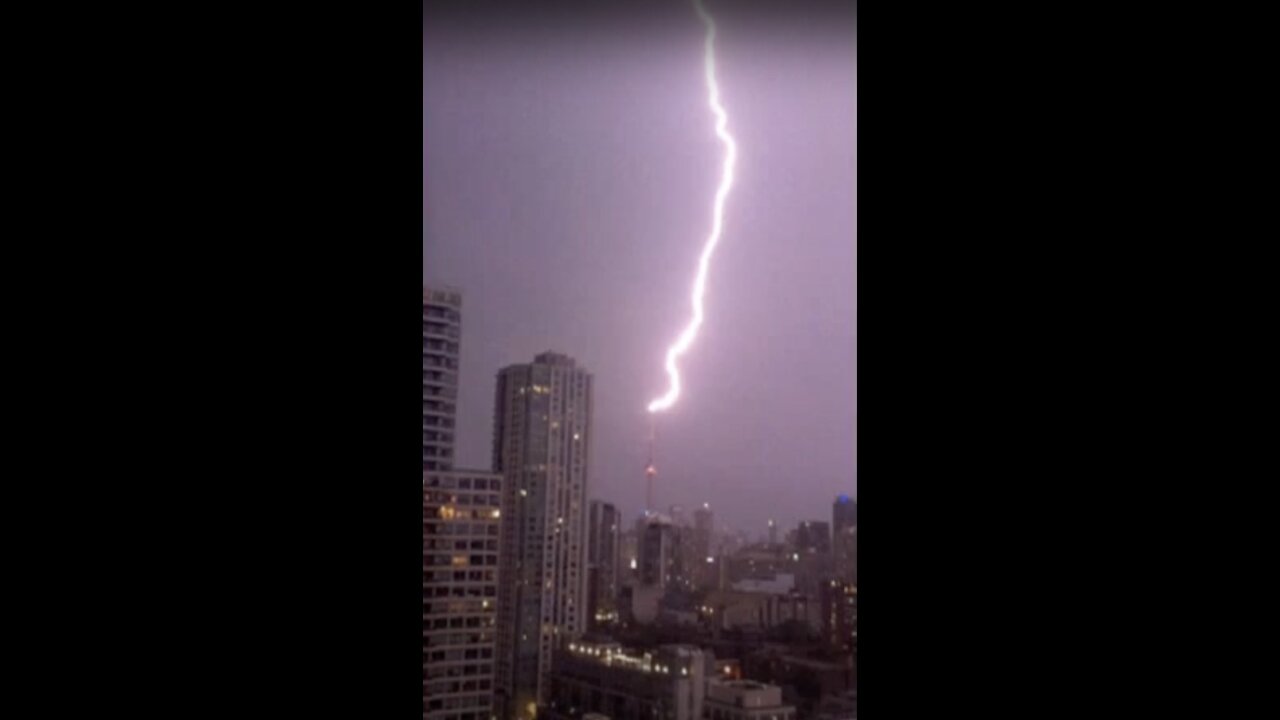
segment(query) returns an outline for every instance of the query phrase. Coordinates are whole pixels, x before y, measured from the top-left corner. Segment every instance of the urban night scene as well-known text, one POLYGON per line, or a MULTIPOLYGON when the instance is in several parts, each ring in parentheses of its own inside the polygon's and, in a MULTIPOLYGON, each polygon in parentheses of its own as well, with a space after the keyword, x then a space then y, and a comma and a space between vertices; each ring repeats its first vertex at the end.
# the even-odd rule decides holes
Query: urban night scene
POLYGON ((858 327, 857 322, 857 2, 660 0, 648 3, 467 3, 445 10, 423 5, 423 720, 653 720, 857 720, 858 327))

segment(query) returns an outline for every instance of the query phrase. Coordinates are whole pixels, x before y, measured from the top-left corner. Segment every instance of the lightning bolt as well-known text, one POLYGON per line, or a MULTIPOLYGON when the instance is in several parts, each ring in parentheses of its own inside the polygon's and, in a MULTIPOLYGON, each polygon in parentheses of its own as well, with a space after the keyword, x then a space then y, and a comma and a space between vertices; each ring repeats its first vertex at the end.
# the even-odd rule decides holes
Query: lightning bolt
POLYGON ((669 410, 681 395, 681 381, 678 362, 694 343, 705 318, 704 297, 711 260, 723 232, 724 207, 733 185, 737 154, 736 139, 727 131, 728 115, 721 103, 716 71, 714 48, 716 36, 716 24, 703 5, 702 0, 694 0, 695 9, 706 27, 704 62, 709 105, 716 119, 715 133, 725 147, 725 152, 721 180, 715 196, 713 211, 713 224, 699 260, 691 297, 693 314, 690 322, 666 353, 665 367, 669 380, 669 387, 666 394, 652 401, 648 407, 650 414, 669 410))

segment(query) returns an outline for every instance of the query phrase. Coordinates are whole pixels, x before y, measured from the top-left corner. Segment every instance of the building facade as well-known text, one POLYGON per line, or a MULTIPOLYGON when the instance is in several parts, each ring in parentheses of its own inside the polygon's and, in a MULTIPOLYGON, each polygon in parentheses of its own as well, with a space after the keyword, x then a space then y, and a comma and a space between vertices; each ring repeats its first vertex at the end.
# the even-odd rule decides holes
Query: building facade
POLYGON ((435 290, 423 287, 423 471, 449 470, 454 464, 459 347, 461 330, 461 293, 449 290, 435 290))
POLYGON ((569 356, 545 352, 529 364, 507 367, 499 373, 496 392, 494 431, 494 471, 507 478, 506 495, 511 511, 504 517, 504 579, 500 597, 498 674, 500 699, 504 719, 533 717, 546 698, 553 654, 562 643, 580 637, 588 628, 587 585, 587 506, 593 405, 592 376, 569 356))
POLYGON ((833 537, 835 574, 842 581, 856 585, 857 581, 857 502, 846 495, 840 495, 833 504, 833 537))
POLYGON ((831 554, 831 530, 828 523, 820 521, 807 521, 800 524, 797 530, 796 543, 796 551, 800 553, 831 554))
POLYGON ((823 629, 824 638, 831 649, 838 653, 852 655, 856 653, 857 626, 857 589, 850 583, 833 579, 824 588, 822 595, 823 629))
POLYGON ((647 653, 626 650, 615 643, 571 643, 557 658, 548 701, 544 708, 548 720, 578 720, 590 715, 606 716, 611 720, 702 720, 708 674, 713 662, 711 655, 695 647, 680 645, 667 645, 647 653))
POLYGON ((694 514, 694 526, 692 536, 692 552, 694 560, 691 570, 695 587, 700 590, 711 590, 718 586, 719 576, 718 567, 714 560, 715 550, 713 546, 714 518, 710 505, 705 503, 694 514))
POLYGON ((621 587, 621 517, 615 505, 600 501, 591 501, 588 523, 588 616, 593 626, 604 626, 617 620, 618 600, 621 587))
POLYGON ((493 702, 495 688, 496 630, 503 493, 502 477, 484 472, 450 471, 428 471, 423 473, 423 720, 490 720, 496 713, 493 702))

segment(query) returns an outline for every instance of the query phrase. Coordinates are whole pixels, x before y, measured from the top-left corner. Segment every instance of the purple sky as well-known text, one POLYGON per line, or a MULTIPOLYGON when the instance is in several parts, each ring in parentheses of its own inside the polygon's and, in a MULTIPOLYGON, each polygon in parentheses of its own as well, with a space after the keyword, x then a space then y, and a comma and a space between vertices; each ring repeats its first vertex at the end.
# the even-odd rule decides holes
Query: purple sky
MULTIPOLYGON (((692 11, 678 8, 661 32, 611 34, 586 23, 554 32, 424 26, 424 283, 460 287, 464 300, 458 460, 463 467, 489 467, 494 377, 499 368, 550 349, 570 354, 596 375, 592 496, 616 502, 630 516, 643 506, 648 400, 666 390, 662 354, 689 318, 689 287, 706 234, 722 156, 707 103, 702 73, 702 28, 692 11)), ((660 505, 713 503, 718 519, 757 533, 772 516, 789 528, 801 519, 829 519, 834 496, 857 491, 856 168, 856 66, 853 28, 817 33, 818 20, 760 23, 734 17, 730 3, 708 3, 719 22, 719 82, 740 152, 737 183, 727 205, 725 233, 709 278, 706 326, 682 365, 686 391, 677 406, 659 420, 660 505)))

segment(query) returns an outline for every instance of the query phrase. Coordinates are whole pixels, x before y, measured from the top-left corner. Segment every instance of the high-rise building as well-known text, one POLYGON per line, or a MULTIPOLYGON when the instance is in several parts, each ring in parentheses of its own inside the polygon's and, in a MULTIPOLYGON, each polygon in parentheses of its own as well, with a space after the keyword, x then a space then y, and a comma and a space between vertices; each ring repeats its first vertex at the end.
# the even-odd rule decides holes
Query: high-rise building
POLYGON ((679 538, 679 530, 668 517, 657 513, 647 512, 636 522, 637 550, 637 566, 634 585, 631 591, 630 616, 644 626, 658 621, 662 600, 670 589, 674 589, 679 579, 679 569, 681 565, 679 538))
POLYGON ((685 511, 683 506, 679 505, 672 505, 669 509, 668 516, 673 524, 677 526, 684 526, 686 523, 685 511))
POLYGON ((828 523, 817 521, 807 521, 800 524, 797 530, 795 548, 797 552, 802 553, 831 554, 831 531, 828 523))
POLYGON ((833 507, 833 539, 836 576, 843 581, 856 585, 857 579, 857 503, 846 495, 841 495, 836 500, 833 507))
POLYGON ((636 529, 631 528, 623 531, 620 539, 621 551, 621 584, 625 586, 635 584, 639 566, 639 539, 636 529))
POLYGON ((824 586, 821 596, 823 619, 823 630, 824 638, 833 651, 851 655, 856 649, 857 617, 857 589, 851 584, 843 581, 831 580, 824 586))
POLYGON ((647 514, 638 521, 637 532, 639 538, 638 579, 641 586, 654 587, 664 592, 673 581, 679 562, 677 551, 676 528, 668 517, 658 514, 647 514))
POLYGON ((836 500, 833 507, 833 530, 838 533, 845 528, 857 526, 857 502, 847 495, 841 495, 836 500))
POLYGON ((506 478, 510 509, 506 516, 503 555, 504 580, 500 597, 498 679, 503 720, 534 717, 538 705, 546 700, 553 653, 563 642, 580 637, 588 628, 587 587, 587 506, 592 417, 592 376, 569 356, 544 352, 530 364, 507 367, 498 374, 494 427, 494 470, 506 478))
POLYGON ((694 513, 693 546, 694 564, 691 568, 697 589, 714 589, 718 584, 718 569, 714 561, 713 534, 714 518, 710 505, 705 503, 694 513))
POLYGON ((617 618, 621 576, 621 518, 615 505, 600 501, 592 501, 590 505, 588 540, 588 613, 589 623, 598 625, 607 623, 617 618))
POLYGON ((497 713, 493 703, 495 683, 496 629, 503 492, 501 476, 480 472, 454 471, 426 471, 423 475, 423 720, 488 720, 497 713))
POLYGON ((453 467, 454 457, 461 309, 461 294, 451 290, 435 290, 423 287, 423 471, 447 470, 453 467))

